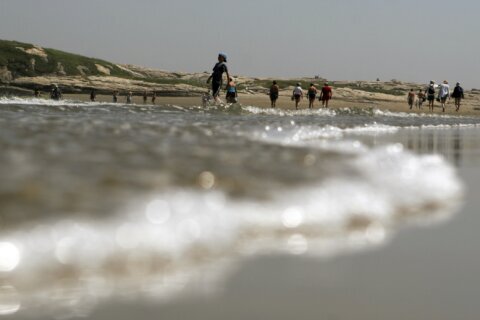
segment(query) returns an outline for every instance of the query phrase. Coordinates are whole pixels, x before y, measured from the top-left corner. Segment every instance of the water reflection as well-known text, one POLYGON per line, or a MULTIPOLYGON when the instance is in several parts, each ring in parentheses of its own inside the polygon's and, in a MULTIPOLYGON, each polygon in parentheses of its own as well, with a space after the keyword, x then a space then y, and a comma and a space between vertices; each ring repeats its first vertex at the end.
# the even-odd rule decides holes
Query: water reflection
MULTIPOLYGON (((414 129, 404 129, 399 131, 395 136, 395 141, 401 143, 408 149, 420 154, 440 154, 457 167, 468 167, 480 165, 480 134, 477 129, 461 128, 452 128, 440 130, 436 129, 422 129, 416 128, 414 129)), ((391 140, 391 137, 380 136, 375 138, 375 144, 381 144, 391 140)), ((362 137, 362 139, 367 144, 372 143, 362 137)))
POLYGON ((11 286, 0 286, 0 316, 12 315, 19 311, 21 305, 20 298, 15 288, 11 286))

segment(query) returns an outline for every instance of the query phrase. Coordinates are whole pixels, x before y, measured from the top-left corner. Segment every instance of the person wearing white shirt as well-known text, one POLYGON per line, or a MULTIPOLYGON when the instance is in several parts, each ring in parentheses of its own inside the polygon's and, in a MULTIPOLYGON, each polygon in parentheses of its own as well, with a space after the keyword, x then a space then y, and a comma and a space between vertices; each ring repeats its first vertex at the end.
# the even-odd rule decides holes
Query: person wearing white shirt
POLYGON ((439 92, 438 97, 441 103, 442 107, 442 112, 445 112, 445 107, 447 99, 449 99, 450 95, 449 84, 448 86, 448 81, 444 80, 442 84, 440 84, 439 88, 439 92))
POLYGON ((303 90, 300 83, 297 83, 295 88, 293 91, 292 100, 296 101, 295 102, 295 107, 297 111, 298 109, 298 105, 301 100, 303 97, 303 90))

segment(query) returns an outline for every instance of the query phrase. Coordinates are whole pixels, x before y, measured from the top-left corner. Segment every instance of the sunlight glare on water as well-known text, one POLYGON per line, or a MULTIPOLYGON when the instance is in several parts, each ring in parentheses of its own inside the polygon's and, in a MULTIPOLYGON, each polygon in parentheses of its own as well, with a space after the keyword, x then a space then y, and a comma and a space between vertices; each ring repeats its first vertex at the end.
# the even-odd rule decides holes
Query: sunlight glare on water
POLYGON ((14 270, 18 266, 20 262, 20 253, 17 247, 13 243, 9 242, 0 242, 0 272, 10 272, 14 270))

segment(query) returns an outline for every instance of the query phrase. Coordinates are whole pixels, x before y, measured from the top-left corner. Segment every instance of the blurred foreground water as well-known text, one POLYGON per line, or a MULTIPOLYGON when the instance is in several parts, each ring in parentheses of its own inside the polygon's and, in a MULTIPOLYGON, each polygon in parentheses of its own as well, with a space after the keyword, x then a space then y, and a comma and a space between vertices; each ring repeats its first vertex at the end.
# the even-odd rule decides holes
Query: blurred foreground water
POLYGON ((172 301, 186 293, 207 294, 220 290, 227 276, 251 258, 274 254, 299 255, 325 259, 339 254, 376 248, 388 242, 400 227, 411 224, 421 229, 449 219, 458 212, 464 198, 465 188, 454 167, 477 166, 480 141, 480 119, 426 114, 420 115, 356 109, 300 111, 268 110, 251 106, 201 107, 130 105, 4 98, 0 102, 0 315, 10 319, 51 318, 65 319, 88 316, 99 307, 112 302, 142 300, 155 303, 172 301))

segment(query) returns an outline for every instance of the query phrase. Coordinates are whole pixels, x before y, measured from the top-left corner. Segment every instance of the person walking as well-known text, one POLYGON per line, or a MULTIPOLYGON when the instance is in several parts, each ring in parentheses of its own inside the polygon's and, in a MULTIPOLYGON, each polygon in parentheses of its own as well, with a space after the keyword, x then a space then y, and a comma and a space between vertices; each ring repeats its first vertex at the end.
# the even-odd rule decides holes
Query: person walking
POLYGON ((218 53, 218 61, 213 68, 213 72, 207 80, 207 85, 212 79, 212 94, 214 98, 217 103, 221 102, 219 96, 221 88, 223 81, 223 73, 226 73, 227 79, 230 79, 230 77, 226 63, 227 61, 227 55, 224 53, 218 53))
POLYGON ((279 96, 279 86, 278 86, 276 81, 273 81, 272 85, 270 88, 269 94, 271 102, 271 107, 274 108, 276 107, 276 102, 279 96))
POLYGON ((426 98, 425 93, 420 89, 417 94, 417 100, 416 105, 418 109, 422 109, 423 102, 427 99, 426 98))
POLYGON ((296 101, 295 102, 295 106, 296 110, 298 110, 298 106, 301 100, 302 98, 303 100, 303 90, 300 83, 297 83, 296 86, 293 91, 292 96, 292 100, 296 101))
POLYGON ((438 98, 439 98, 442 108, 442 112, 445 112, 445 107, 447 99, 451 98, 450 97, 450 88, 447 80, 444 80, 442 84, 440 85, 438 98))
POLYGON ((464 93, 463 88, 459 85, 461 84, 457 82, 452 94, 451 97, 454 98, 456 110, 458 113, 461 104, 461 100, 464 99, 464 93))
POLYGON ((410 110, 414 108, 413 107, 415 100, 416 95, 414 91, 414 89, 413 90, 412 88, 408 94, 408 99, 407 97, 409 108, 410 110))
POLYGON ((314 102, 316 98, 318 91, 316 87, 315 87, 313 83, 310 83, 310 85, 308 89, 308 93, 309 105, 309 109, 312 109, 314 106, 314 102))
POLYGON ((118 101, 118 92, 116 89, 113 93, 112 97, 113 103, 117 103, 118 101))
POLYGON ((127 104, 131 104, 132 102, 132 92, 130 91, 128 91, 126 98, 126 102, 127 104))
POLYGON ((332 89, 329 85, 328 82, 325 82, 324 86, 322 88, 319 99, 320 100, 322 101, 322 105, 324 108, 328 108, 328 105, 329 101, 332 97, 332 89))
POLYGON ((426 94, 428 102, 429 110, 433 112, 435 96, 435 82, 432 80, 427 88, 424 93, 426 94))

